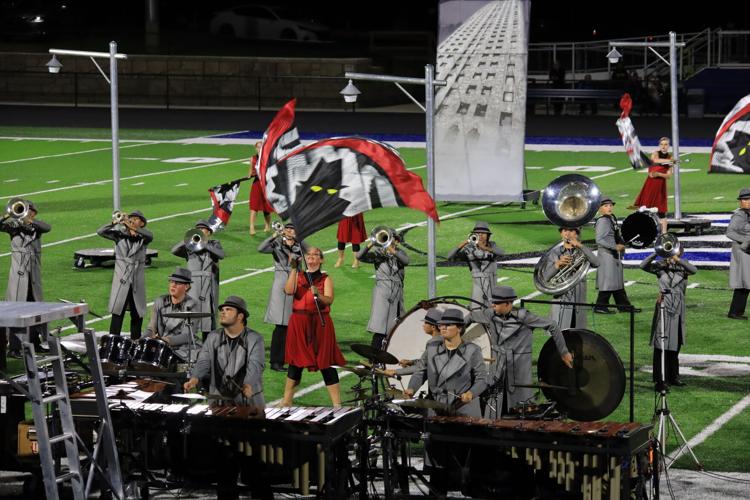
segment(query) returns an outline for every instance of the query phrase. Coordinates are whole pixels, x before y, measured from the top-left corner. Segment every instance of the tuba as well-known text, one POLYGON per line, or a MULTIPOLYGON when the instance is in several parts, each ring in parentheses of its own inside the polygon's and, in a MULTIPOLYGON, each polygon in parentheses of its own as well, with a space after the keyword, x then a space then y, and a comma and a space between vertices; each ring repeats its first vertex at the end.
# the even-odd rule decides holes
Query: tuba
MULTIPOLYGON (((559 226, 580 226, 590 221, 596 214, 600 204, 601 194, 597 185, 590 178, 577 174, 572 174, 559 177, 551 182, 542 192, 542 208, 548 220, 559 226)), ((573 287, 584 278, 590 267, 590 264, 581 250, 577 248, 572 249, 572 263, 557 270, 551 277, 545 278, 544 273, 549 252, 565 244, 560 242, 544 253, 534 268, 534 283, 537 289, 543 293, 551 295, 561 295, 573 287)))
POLYGON ((374 245, 386 248, 392 244, 394 239, 392 230, 386 226, 376 226, 371 232, 370 239, 374 245))
POLYGON ((188 230, 185 234, 184 239, 184 243, 187 249, 192 252, 200 252, 205 248, 207 243, 206 238, 203 232, 200 229, 195 228, 188 230))
POLYGON ((667 259, 680 254, 681 250, 681 245, 676 235, 669 233, 659 234, 654 245, 654 251, 658 256, 667 259))
POLYGON ((6 214, 4 218, 11 218, 20 220, 26 218, 29 213, 30 209, 29 205, 26 201, 21 198, 16 197, 9 200, 6 206, 6 214))

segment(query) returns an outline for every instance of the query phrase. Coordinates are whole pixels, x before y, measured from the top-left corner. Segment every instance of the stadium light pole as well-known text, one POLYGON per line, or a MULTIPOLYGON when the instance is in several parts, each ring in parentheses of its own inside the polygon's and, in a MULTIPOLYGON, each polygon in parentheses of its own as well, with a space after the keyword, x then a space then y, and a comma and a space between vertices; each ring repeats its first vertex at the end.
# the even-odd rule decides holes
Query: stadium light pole
POLYGON ((49 53, 53 55, 51 60, 46 64, 50 73, 57 74, 63 66, 57 59, 57 55, 65 55, 89 57, 110 86, 111 110, 112 152, 113 198, 113 210, 120 210, 120 173, 119 140, 118 83, 117 59, 127 59, 127 54, 117 53, 117 42, 111 41, 109 45, 109 52, 95 52, 60 49, 49 49, 49 53), (108 58, 110 62, 109 78, 94 58, 108 58))
POLYGON ((677 47, 685 47, 685 42, 676 42, 676 33, 672 31, 669 35, 669 42, 628 42, 610 41, 609 45, 612 49, 607 55, 608 60, 615 65, 622 55, 615 48, 620 47, 645 47, 652 51, 656 56, 669 66, 670 70, 671 124, 674 167, 675 217, 678 221, 682 219, 681 202, 679 149, 679 118, 677 89, 677 47), (655 48, 666 46, 669 50, 669 60, 665 59, 655 48))
MULTIPOLYGON (((345 99, 355 99, 360 92, 351 82, 352 79, 369 81, 392 82, 418 106, 425 112, 426 124, 425 145, 426 151, 427 191, 434 201, 435 197, 434 154, 434 97, 436 87, 446 86, 447 82, 443 80, 434 80, 434 66, 429 64, 425 66, 425 78, 400 77, 396 76, 346 72, 345 77, 350 79, 350 84, 357 93, 348 92, 349 84, 341 93, 345 99), (424 106, 407 91, 401 84, 423 85, 425 89, 425 102, 424 106)), ((436 297, 436 230, 435 221, 428 216, 427 220, 428 242, 428 294, 430 298, 436 297)))

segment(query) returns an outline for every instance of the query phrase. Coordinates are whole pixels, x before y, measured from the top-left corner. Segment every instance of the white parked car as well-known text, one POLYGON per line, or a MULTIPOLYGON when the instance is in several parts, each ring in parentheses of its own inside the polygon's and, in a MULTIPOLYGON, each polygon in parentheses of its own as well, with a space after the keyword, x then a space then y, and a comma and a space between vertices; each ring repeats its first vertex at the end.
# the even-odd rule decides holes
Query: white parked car
POLYGON ((288 14, 277 9, 265 6, 255 5, 242 5, 216 12, 210 22, 209 27, 210 34, 247 39, 262 39, 302 41, 320 41, 321 35, 329 31, 328 27, 314 22, 291 19, 292 11, 288 14))

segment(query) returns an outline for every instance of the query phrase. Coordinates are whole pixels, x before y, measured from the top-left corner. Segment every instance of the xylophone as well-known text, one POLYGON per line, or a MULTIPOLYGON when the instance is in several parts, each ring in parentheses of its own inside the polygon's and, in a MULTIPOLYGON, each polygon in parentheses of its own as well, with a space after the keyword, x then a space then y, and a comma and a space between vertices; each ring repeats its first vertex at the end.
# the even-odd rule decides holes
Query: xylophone
MULTIPOLYGON (((651 473, 650 464, 652 445, 650 434, 652 426, 637 423, 552 421, 538 420, 495 420, 462 416, 425 418, 412 416, 393 415, 388 417, 388 426, 396 440, 424 441, 435 466, 430 473, 448 475, 440 466, 442 460, 449 470, 452 464, 459 463, 471 471, 471 477, 462 480, 470 483, 468 490, 480 484, 485 487, 502 476, 500 472, 517 471, 509 480, 519 483, 523 476, 530 478, 532 483, 555 496, 574 495, 587 499, 611 499, 630 498, 634 491, 643 487, 643 479, 651 473)), ((501 484, 495 492, 504 488, 501 484)))

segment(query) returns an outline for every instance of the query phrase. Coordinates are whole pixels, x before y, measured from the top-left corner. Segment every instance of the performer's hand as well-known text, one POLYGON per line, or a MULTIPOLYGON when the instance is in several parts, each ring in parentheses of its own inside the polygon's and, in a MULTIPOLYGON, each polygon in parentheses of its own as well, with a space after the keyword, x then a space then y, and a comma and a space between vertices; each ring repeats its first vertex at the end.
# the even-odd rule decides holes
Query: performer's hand
POLYGON ((569 242, 570 245, 575 248, 581 248, 582 246, 581 242, 577 239, 571 239, 569 242))
POLYGON ((466 391, 468 392, 463 393, 460 398, 463 403, 468 403, 472 401, 473 397, 473 395, 471 391, 466 391))
POLYGON ((572 354, 569 352, 561 356, 561 358, 564 363, 567 367, 572 369, 573 367, 573 358, 572 354))
POLYGON ((412 360, 406 359, 401 359, 398 364, 402 367, 407 367, 413 365, 414 362, 412 360))
POLYGON ((242 393, 245 398, 251 398, 253 394, 252 386, 249 384, 243 384, 242 389, 242 393))
POLYGON ((616 244, 616 247, 617 251, 621 253, 625 251, 625 245, 621 244, 616 244))
POLYGON ((561 257, 556 261, 555 266, 557 269, 568 266, 572 263, 572 257, 568 255, 565 255, 561 257))
POLYGON ((680 257, 679 255, 675 255, 671 257, 671 259, 674 263, 678 263, 680 261, 680 257))
POLYGON ((169 345, 171 344, 169 337, 163 337, 159 336, 161 337, 156 337, 160 340, 164 342, 169 345))
POLYGON ((293 269, 297 269, 299 265, 300 259, 296 256, 295 255, 290 253, 289 256, 289 263, 291 268, 293 269))
POLYGON ((658 176, 657 173, 658 172, 649 172, 648 174, 649 178, 656 178, 658 176))
POLYGON ((183 386, 184 390, 189 391, 193 389, 198 385, 199 381, 199 379, 195 377, 192 377, 183 384, 183 386))
POLYGON ((316 299, 320 298, 319 297, 319 290, 314 285, 311 287, 311 291, 316 299))
POLYGON ((395 376, 396 374, 394 369, 387 369, 383 370, 383 372, 386 376, 391 377, 395 376))
POLYGON ((414 394, 414 390, 409 388, 408 388, 403 391, 405 397, 408 398, 412 398, 414 394))

